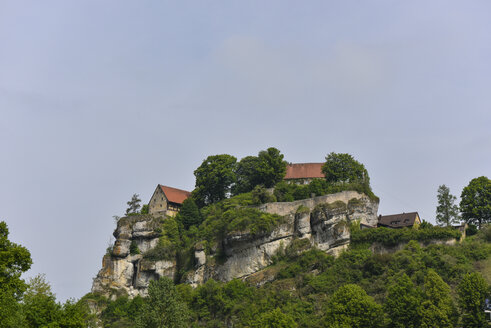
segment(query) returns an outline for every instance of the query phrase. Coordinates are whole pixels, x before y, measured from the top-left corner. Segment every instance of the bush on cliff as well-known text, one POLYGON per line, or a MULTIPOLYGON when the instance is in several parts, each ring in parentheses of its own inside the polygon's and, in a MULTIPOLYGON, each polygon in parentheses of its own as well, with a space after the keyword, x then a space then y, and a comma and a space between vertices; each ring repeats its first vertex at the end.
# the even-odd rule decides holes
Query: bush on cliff
POLYGON ((428 242, 434 240, 446 240, 455 239, 459 240, 462 234, 456 229, 444 227, 429 227, 425 229, 413 229, 409 228, 393 229, 382 227, 378 227, 380 228, 372 229, 354 230, 351 234, 351 245, 379 243, 385 246, 391 247, 411 240, 415 240, 421 242, 428 242))
POLYGON ((375 201, 379 200, 377 196, 373 192, 367 182, 357 182, 337 183, 333 184, 321 179, 315 179, 309 184, 305 185, 301 185, 290 183, 283 181, 277 184, 274 191, 274 195, 279 202, 289 202, 309 198, 313 196, 318 196, 337 193, 344 191, 356 191, 366 195, 371 199, 375 201))

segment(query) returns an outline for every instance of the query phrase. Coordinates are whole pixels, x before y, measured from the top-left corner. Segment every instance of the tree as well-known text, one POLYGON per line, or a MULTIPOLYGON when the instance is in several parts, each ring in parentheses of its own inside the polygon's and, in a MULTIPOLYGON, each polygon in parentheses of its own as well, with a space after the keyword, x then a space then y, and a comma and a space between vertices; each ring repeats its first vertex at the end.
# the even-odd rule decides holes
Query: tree
POLYGON ((368 173, 363 164, 355 160, 352 155, 345 153, 337 153, 331 152, 326 158, 326 163, 322 166, 322 170, 328 182, 336 183, 337 182, 360 182, 369 183, 369 178, 368 173))
POLYGON ((421 323, 420 327, 453 327, 454 324, 457 318, 457 312, 450 293, 450 288, 434 270, 429 269, 424 279, 424 289, 423 294, 424 300, 419 309, 419 313, 421 317, 421 323))
POLYGON ((198 207, 192 197, 185 199, 182 205, 180 212, 178 214, 185 229, 188 230, 192 225, 198 226, 202 221, 202 217, 198 207))
POLYGON ((259 161, 259 165, 257 169, 258 173, 258 182, 263 185, 267 188, 271 188, 277 183, 281 181, 285 176, 287 163, 284 159, 284 155, 277 149, 273 147, 271 147, 266 150, 259 152, 258 157, 259 161))
POLYGON ((141 200, 138 194, 133 194, 133 195, 130 201, 127 202, 128 207, 126 210, 126 215, 138 214, 138 211, 141 206, 140 204, 141 200))
POLYGON ((193 197, 199 207, 201 207, 224 199, 229 195, 232 185, 236 180, 235 170, 236 162, 236 158, 230 155, 224 154, 218 155, 208 156, 198 168, 193 172, 196 178, 195 189, 193 192, 193 197))
POLYGON ((482 224, 491 222, 491 180, 484 176, 482 176, 471 180, 469 184, 463 190, 461 196, 460 209, 462 213, 462 217, 464 221, 470 224, 476 224, 480 230, 482 224))
POLYGON ((484 309, 485 300, 488 294, 488 285, 482 276, 478 273, 472 273, 464 276, 458 287, 459 302, 462 313, 462 321, 463 327, 486 327, 486 321, 484 309))
POLYGON ((137 322, 137 327, 154 328, 179 328, 189 326, 188 321, 189 315, 188 310, 184 302, 181 300, 176 288, 171 279, 163 277, 158 280, 151 281, 148 288, 148 298, 145 299, 139 316, 137 322))
POLYGON ((266 312, 260 315, 253 326, 259 328, 293 328, 298 327, 291 315, 286 314, 282 312, 278 307, 272 311, 266 312))
POLYGON ((459 211, 458 207, 455 203, 456 197, 450 193, 450 189, 445 185, 440 185, 437 192, 438 205, 436 211, 436 221, 438 225, 445 226, 450 226, 455 223, 456 224, 460 222, 459 211))
POLYGON ((256 186, 261 185, 267 188, 273 187, 276 183, 281 182, 285 175, 287 163, 284 159, 284 156, 277 148, 271 147, 266 150, 260 151, 257 156, 249 156, 245 157, 238 162, 236 168, 236 174, 237 180, 232 189, 233 194, 235 195, 253 190, 256 186))
POLYGON ((56 301, 55 295, 51 292, 51 288, 48 282, 46 282, 44 275, 38 275, 29 280, 27 290, 23 298, 22 311, 25 317, 29 327, 44 327, 56 323, 61 319, 62 315, 61 306, 56 301))
POLYGON ((381 306, 375 302, 371 296, 367 295, 365 291, 359 286, 352 284, 346 284, 338 289, 333 295, 329 302, 326 317, 328 327, 348 327, 358 328, 382 327, 382 322, 383 314, 381 306))
POLYGON ((260 161, 258 157, 254 156, 246 156, 239 161, 236 166, 236 182, 232 188, 232 193, 235 195, 251 191, 254 187, 260 183, 258 174, 257 170, 260 161))
POLYGON ((420 317, 418 311, 419 304, 421 303, 421 295, 415 287, 411 279, 405 274, 394 280, 388 287, 388 294, 384 306, 386 313, 388 313, 390 320, 390 327, 405 328, 403 327, 414 328, 419 327, 420 323, 420 317))
POLYGON ((32 263, 30 254, 27 249, 8 240, 9 231, 6 223, 2 221, 0 224, 0 322, 5 327, 17 327, 21 326, 22 318, 20 314, 18 302, 27 287, 24 281, 20 278, 21 274, 29 269, 32 263))

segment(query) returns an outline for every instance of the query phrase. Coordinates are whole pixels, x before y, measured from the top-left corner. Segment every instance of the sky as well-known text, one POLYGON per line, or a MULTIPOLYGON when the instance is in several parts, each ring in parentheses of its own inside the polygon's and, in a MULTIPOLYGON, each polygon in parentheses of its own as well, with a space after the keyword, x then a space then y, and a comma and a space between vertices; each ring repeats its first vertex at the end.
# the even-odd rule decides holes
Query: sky
POLYGON ((457 197, 472 178, 491 175, 491 1, 185 1, 135 1, 117 0, 53 1, 0 0, 0 219, 8 223, 11 240, 30 249, 34 264, 24 277, 44 273, 58 299, 79 298, 89 292, 115 228, 113 215, 122 215, 131 196, 136 193, 147 203, 158 183, 189 190, 194 189, 194 171, 208 155, 229 154, 242 158, 272 146, 281 150, 288 162, 322 162, 329 152, 350 153, 368 169, 374 193, 380 197, 379 215, 418 211, 422 219, 434 223, 437 187, 445 183, 457 197))

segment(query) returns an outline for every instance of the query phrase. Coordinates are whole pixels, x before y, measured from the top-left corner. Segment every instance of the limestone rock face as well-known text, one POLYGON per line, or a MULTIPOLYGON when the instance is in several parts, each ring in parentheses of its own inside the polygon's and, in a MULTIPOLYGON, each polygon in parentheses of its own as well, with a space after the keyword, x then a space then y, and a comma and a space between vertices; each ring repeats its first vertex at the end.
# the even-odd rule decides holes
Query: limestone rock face
MULTIPOLYGON (((230 233, 220 242, 223 252, 219 258, 215 247, 211 247, 211 254, 206 254, 204 246, 199 243, 194 248, 194 270, 187 272, 181 281, 185 281, 195 287, 212 278, 216 280, 227 281, 237 278, 248 279, 259 285, 272 278, 273 274, 261 274, 261 270, 271 264, 274 256, 291 244, 293 240, 301 238, 309 245, 314 246, 332 255, 337 256, 348 247, 350 238, 350 224, 356 221, 366 225, 376 226, 377 220, 378 201, 374 201, 362 194, 352 191, 346 191, 340 193, 291 202, 262 204, 256 208, 262 211, 283 216, 283 222, 267 234, 254 235, 247 231, 230 233)), ((145 297, 150 280, 166 276, 174 279, 178 270, 176 260, 162 261, 153 261, 143 257, 142 254, 156 247, 159 242, 159 218, 150 215, 124 218, 120 220, 114 234, 117 239, 111 252, 103 257, 103 267, 94 280, 92 291, 110 296, 116 291, 125 293, 132 297, 139 294, 145 297), (136 244, 140 254, 129 254, 136 244)))
POLYGON ((113 248, 103 257, 102 268, 97 275, 93 282, 92 292, 101 293, 107 296, 115 297, 119 293, 124 293, 132 297, 139 295, 145 296, 147 291, 148 285, 150 280, 159 278, 164 276, 172 278, 175 277, 176 261, 151 261, 143 258, 142 254, 156 247, 159 241, 160 234, 157 231, 160 218, 149 216, 135 216, 121 219, 114 233, 116 240, 113 248), (132 243, 137 247, 139 254, 130 255, 130 251, 132 243))

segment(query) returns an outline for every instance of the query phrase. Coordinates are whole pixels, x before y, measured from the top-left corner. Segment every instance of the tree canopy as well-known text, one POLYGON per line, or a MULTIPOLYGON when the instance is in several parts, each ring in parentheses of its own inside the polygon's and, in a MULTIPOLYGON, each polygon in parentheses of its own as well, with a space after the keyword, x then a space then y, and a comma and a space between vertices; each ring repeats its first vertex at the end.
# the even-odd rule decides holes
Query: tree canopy
POLYGON ((479 273, 475 272, 464 276, 458 287, 459 303, 462 310, 462 319, 463 327, 468 327, 477 328, 486 326, 486 320, 484 311, 483 311, 485 300, 489 293, 487 283, 479 273))
POLYGON ((328 182, 336 183, 337 182, 364 182, 369 183, 369 177, 368 173, 363 164, 354 159, 352 155, 345 153, 336 153, 332 152, 326 156, 326 163, 322 166, 322 170, 328 182))
POLYGON ((21 274, 29 269, 32 263, 30 252, 24 247, 11 242, 8 238, 9 232, 6 222, 1 221, 0 224, 0 321, 7 327, 14 327, 18 326, 21 319, 19 312, 19 304, 17 303, 23 294, 27 287, 26 283, 21 278, 21 274))
POLYGON ((437 192, 438 205, 436 211, 436 220, 437 224, 444 226, 450 226, 453 224, 458 224, 460 221, 459 212, 459 208, 455 203, 456 197, 450 193, 450 189, 445 185, 440 185, 437 192))
POLYGON ((484 176, 482 176, 471 180, 469 184, 463 189, 461 196, 460 209, 462 213, 462 217, 465 222, 478 225, 480 229, 483 224, 491 222, 491 180, 484 176))
POLYGON ((185 229, 189 229, 189 227, 199 225, 202 221, 202 217, 198 207, 192 197, 186 199, 183 203, 180 211, 178 215, 185 229))
POLYGON ((163 277, 158 280, 151 281, 148 288, 148 297, 144 301, 140 315, 137 321, 137 326, 143 328, 180 328, 188 326, 188 310, 186 304, 182 301, 172 280, 166 277, 163 277))
POLYGON ((346 284, 338 289, 333 295, 328 304, 328 307, 326 315, 327 319, 328 327, 355 327, 360 328, 381 327, 383 323, 382 319, 383 317, 382 307, 374 301, 372 297, 366 294, 366 293, 360 286, 353 284, 346 284))
POLYGON ((284 156, 278 149, 271 147, 266 150, 260 151, 257 156, 247 156, 243 158, 237 163, 236 172, 237 181, 232 190, 234 195, 236 195, 253 190, 256 186, 261 185, 267 188, 272 187, 283 179, 286 173, 287 162, 284 160, 284 156))
POLYGON ((201 207, 224 199, 227 197, 230 192, 232 184, 236 182, 235 167, 237 159, 233 156, 225 154, 208 156, 194 172, 196 178, 195 189, 193 192, 193 197, 196 201, 197 205, 201 207))

